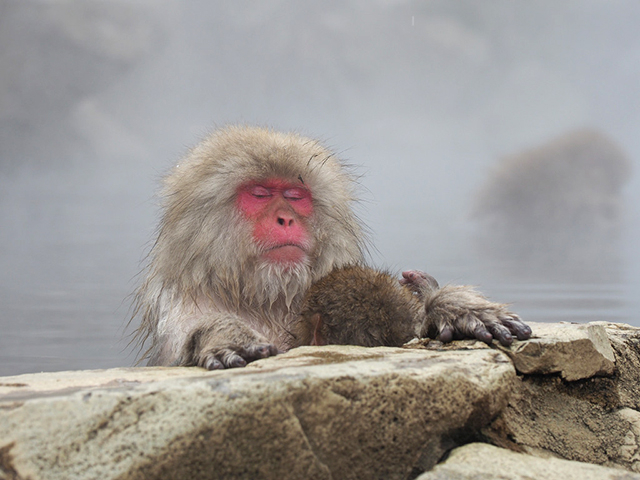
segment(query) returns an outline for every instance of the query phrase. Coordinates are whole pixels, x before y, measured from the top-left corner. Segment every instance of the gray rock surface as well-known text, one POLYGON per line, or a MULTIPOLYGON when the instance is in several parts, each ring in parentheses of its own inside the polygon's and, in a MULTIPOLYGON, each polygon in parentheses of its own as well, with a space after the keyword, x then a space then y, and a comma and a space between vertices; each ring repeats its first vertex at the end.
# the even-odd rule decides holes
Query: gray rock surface
POLYGON ((559 373, 564 380, 571 381, 590 378, 596 375, 609 375, 613 373, 615 357, 604 325, 593 323, 579 325, 567 323, 556 323, 552 324, 538 323, 529 323, 533 331, 533 335, 530 340, 521 342, 516 341, 509 349, 503 349, 510 357, 519 373, 528 374, 544 374, 559 373))
POLYGON ((538 479, 543 480, 640 480, 640 475, 615 469, 577 462, 553 458, 539 458, 514 452, 478 442, 454 449, 446 461, 438 465, 431 471, 419 476, 417 480, 487 480, 494 479, 527 480, 538 479))
POLYGON ((516 374, 511 363, 503 353, 489 349, 440 352, 386 348, 333 347, 306 347, 235 370, 210 372, 195 368, 152 368, 27 375, 0 378, 3 390, 0 400, 0 479, 85 479, 309 478, 408 478, 432 467, 446 450, 462 443, 503 409, 516 374))

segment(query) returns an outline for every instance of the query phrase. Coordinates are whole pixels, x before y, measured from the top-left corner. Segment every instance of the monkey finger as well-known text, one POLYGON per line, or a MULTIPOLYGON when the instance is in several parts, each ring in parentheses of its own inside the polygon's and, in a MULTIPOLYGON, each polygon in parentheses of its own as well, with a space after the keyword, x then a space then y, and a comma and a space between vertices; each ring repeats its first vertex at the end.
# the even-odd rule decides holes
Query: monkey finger
POLYGON ((247 361, 239 355, 237 353, 233 352, 225 358, 225 362, 224 362, 228 369, 229 368, 236 368, 243 367, 247 365, 247 361))
POLYGON ((513 315, 508 317, 501 317, 500 320, 503 325, 508 328, 511 333, 515 335, 518 340, 526 340, 531 337, 532 331, 530 327, 520 320, 520 319, 517 315, 513 315))
POLYGON ((499 341, 501 345, 506 346, 510 346, 513 341, 513 337, 511 333, 508 328, 497 322, 487 322, 486 325, 488 329, 494 337, 499 341))
POLYGON ((471 313, 464 315, 458 322, 458 329, 460 334, 460 338, 475 338, 488 344, 491 344, 493 337, 481 319, 477 316, 471 313))
POLYGON ((232 350, 226 349, 219 350, 213 350, 202 352, 195 364, 209 370, 223 369, 228 367, 225 362, 224 357, 232 350))
POLYGON ((416 271, 406 271, 402 273, 402 277, 398 280, 401 285, 408 288, 410 290, 415 293, 419 293, 420 289, 419 283, 415 280, 417 280, 416 271))
POLYGON ((399 280, 400 284, 411 287, 430 288, 431 290, 435 290, 439 288, 439 285, 436 279, 432 276, 424 272, 417 270, 411 270, 402 272, 402 278, 399 280))
POLYGON ((424 273, 420 271, 416 270, 411 270, 402 272, 402 278, 398 281, 403 285, 415 283, 419 283, 421 279, 424 279, 424 273))
POLYGON ((234 348, 225 348, 220 350, 215 354, 215 358, 220 362, 221 362, 224 368, 237 368, 246 366, 247 362, 238 352, 242 349, 238 349, 234 348))
POLYGON ((203 367, 209 370, 225 369, 223 368, 225 368, 223 364, 219 360, 212 356, 205 356, 204 362, 203 363, 203 367))
POLYGON ((280 353, 280 352, 276 346, 272 344, 268 344, 267 347, 267 353, 269 353, 265 356, 274 356, 280 353))
POLYGON ((449 325, 445 325, 440 328, 439 337, 438 335, 439 340, 443 343, 448 343, 452 341, 453 340, 454 332, 454 328, 449 325))
POLYGON ((484 325, 480 325, 475 329, 474 334, 475 338, 489 345, 491 344, 493 340, 493 336, 492 334, 484 325))

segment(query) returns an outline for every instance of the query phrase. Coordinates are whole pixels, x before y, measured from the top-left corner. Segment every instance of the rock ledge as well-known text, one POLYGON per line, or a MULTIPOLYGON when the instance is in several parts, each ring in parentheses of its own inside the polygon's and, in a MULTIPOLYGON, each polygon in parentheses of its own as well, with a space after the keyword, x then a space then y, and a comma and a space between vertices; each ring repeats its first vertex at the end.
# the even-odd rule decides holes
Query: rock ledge
POLYGON ((393 479, 425 478, 496 478, 528 478, 525 472, 545 472, 545 478, 569 479, 572 468, 584 478, 640 479, 640 447, 640 328, 599 322, 585 325, 559 324, 533 324, 534 338, 505 349, 467 340, 445 346, 435 341, 407 348, 305 347, 234 370, 210 372, 197 368, 138 368, 34 374, 0 378, 0 480, 91 479, 303 478, 320 479, 380 478, 393 479), (465 445, 476 440, 486 443, 465 445))

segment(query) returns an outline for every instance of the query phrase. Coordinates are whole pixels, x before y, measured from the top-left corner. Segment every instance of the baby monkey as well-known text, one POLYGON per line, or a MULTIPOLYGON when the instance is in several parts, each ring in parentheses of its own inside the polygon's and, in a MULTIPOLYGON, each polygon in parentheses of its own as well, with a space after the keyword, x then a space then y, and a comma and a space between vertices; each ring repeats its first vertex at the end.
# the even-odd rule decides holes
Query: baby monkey
POLYGON ((350 265, 333 271, 312 285, 304 300, 299 322, 293 327, 297 345, 320 345, 335 344, 368 346, 401 346, 414 338, 437 337, 445 343, 458 338, 476 338, 490 344, 494 337, 506 347, 512 343, 514 334, 520 341, 529 338, 532 330, 503 305, 498 317, 495 309, 479 310, 476 317, 467 319, 468 331, 456 335, 452 325, 456 314, 454 305, 462 299, 473 304, 486 303, 486 299, 471 287, 447 285, 441 288, 433 277, 423 272, 413 270, 402 273, 402 279, 398 280, 388 273, 359 265, 350 265))

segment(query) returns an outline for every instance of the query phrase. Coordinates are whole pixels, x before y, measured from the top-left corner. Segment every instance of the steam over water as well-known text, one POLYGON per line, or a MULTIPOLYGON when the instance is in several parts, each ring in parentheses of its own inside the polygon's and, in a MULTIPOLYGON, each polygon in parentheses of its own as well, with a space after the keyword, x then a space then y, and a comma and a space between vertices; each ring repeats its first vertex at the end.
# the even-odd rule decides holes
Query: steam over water
POLYGON ((525 321, 618 321, 640 326, 640 253, 640 134, 640 3, 634 0, 507 1, 410 0, 303 3, 292 0, 238 2, 198 1, 0 0, 0 375, 42 371, 130 366, 136 358, 125 337, 130 305, 159 214, 155 193, 161 177, 192 144, 217 125, 242 122, 295 130, 322 139, 362 173, 363 201, 358 211, 373 233, 372 263, 395 270, 422 268, 443 283, 472 283, 494 300, 509 302, 525 321), (602 150, 587 141, 565 151, 556 147, 577 132, 589 131, 608 146, 602 150), (487 188, 496 192, 486 203, 487 188), (551 150, 552 160, 539 160, 551 150))

